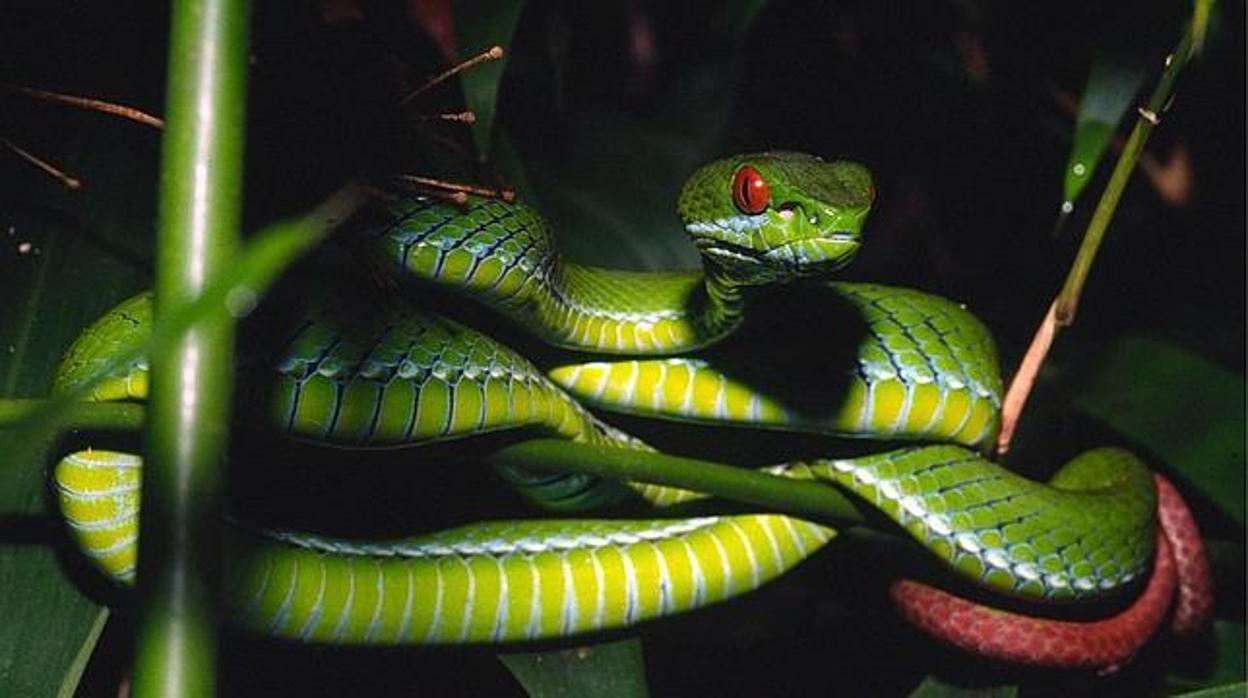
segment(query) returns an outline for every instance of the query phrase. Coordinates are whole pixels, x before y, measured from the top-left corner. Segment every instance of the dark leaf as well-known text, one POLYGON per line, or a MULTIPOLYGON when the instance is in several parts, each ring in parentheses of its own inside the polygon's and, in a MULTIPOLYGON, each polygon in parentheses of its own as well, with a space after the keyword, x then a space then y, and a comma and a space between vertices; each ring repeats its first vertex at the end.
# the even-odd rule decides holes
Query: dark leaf
POLYGON ((1110 345, 1106 352, 1092 363, 1085 381, 1076 388, 1073 398, 1076 406, 1161 458, 1164 465, 1189 482, 1237 523, 1244 524, 1245 503, 1244 499, 1245 389, 1244 378, 1177 345, 1162 340, 1136 337, 1120 340, 1110 345))
POLYGON ((641 642, 638 637, 554 651, 501 654, 500 658, 532 698, 569 698, 577 696, 593 696, 597 698, 635 698, 648 696, 641 642))
MULTIPOLYGON (((525 3, 515 0, 473 0, 454 4, 454 20, 458 47, 463 58, 471 57, 496 45, 508 50, 525 3)), ((499 86, 508 58, 505 53, 502 59, 485 62, 465 72, 461 78, 467 107, 476 115, 473 131, 478 153, 482 159, 489 159, 499 86)))
POLYGON ((1213 660, 1209 669, 1205 675, 1196 677, 1182 676, 1171 676, 1167 680, 1172 689, 1178 694, 1186 696, 1222 696, 1227 695, 1244 696, 1245 663, 1246 649, 1244 624, 1226 621, 1215 621, 1212 632, 1213 660))
POLYGON ((910 694, 910 698, 1015 698, 1018 694, 1018 686, 1008 685, 981 687, 960 687, 945 682, 933 676, 929 676, 910 694))

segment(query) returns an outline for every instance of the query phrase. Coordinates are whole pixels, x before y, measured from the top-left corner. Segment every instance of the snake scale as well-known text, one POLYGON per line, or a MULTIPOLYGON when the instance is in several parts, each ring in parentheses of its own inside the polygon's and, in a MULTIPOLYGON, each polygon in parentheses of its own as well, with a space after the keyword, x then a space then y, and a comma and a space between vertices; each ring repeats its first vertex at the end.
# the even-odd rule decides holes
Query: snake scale
MULTIPOLYGON (((726 158, 704 166, 687 179, 677 209, 704 262, 703 271, 642 273, 582 267, 559 258, 544 219, 523 204, 473 196, 465 207, 423 197, 399 198, 354 232, 403 275, 475 298, 550 344, 595 356, 564 359, 544 369, 474 329, 395 300, 365 312, 327 308, 306 319, 271 366, 275 379, 265 401, 269 423, 294 439, 347 448, 396 448, 514 428, 608 447, 645 450, 651 447, 602 421, 582 405, 658 418, 856 437, 935 442, 852 459, 820 459, 776 465, 770 473, 844 487, 878 508, 960 575, 980 586, 1029 601, 1082 601, 1119 593, 1156 569, 1147 596, 1146 622, 1126 640, 1103 641, 1115 651, 1074 661, 1026 649, 1034 636, 1001 652, 963 636, 954 643, 1017 661, 1105 666, 1121 662, 1155 630, 1174 590, 1172 559, 1197 573, 1179 586, 1184 623, 1194 627, 1208 611, 1207 567, 1189 522, 1156 555, 1158 495, 1153 475, 1127 451, 1108 448, 1085 452, 1043 485, 1014 475, 982 454, 998 432, 1001 385, 993 341, 979 321, 955 303, 917 291, 822 280, 854 256, 876 190, 861 165, 784 152, 726 158), (736 348, 752 288, 792 283, 811 287, 858 319, 860 337, 834 372, 836 390, 813 401, 759 379, 751 364, 767 361, 767 346, 752 350, 743 366, 736 348)), ((230 522, 226 598, 233 622, 258 632, 305 641, 356 644, 507 642, 555 638, 622 627, 704 606, 753 590, 814 554, 836 534, 830 527, 778 513, 671 518, 658 511, 640 520, 566 518, 485 522, 407 539, 363 542, 230 522)), ((141 459, 121 452, 86 450, 64 457, 55 468, 56 490, 71 532, 91 560, 114 580, 132 581, 136 556, 141 459)), ((510 470, 500 474, 539 506, 566 513, 631 500, 658 509, 701 496, 667 487, 510 470)), ((146 293, 123 303, 86 330, 66 354, 57 377, 58 391, 76 387, 150 330, 152 298, 146 293)), ((970 610, 927 588, 905 581, 893 586, 905 615, 932 633, 963 624, 970 610)), ((147 394, 146 363, 137 359, 91 389, 92 400, 143 400, 147 394)), ((1183 507, 1163 483, 1162 512, 1183 507)), ((1075 624, 1074 637, 1088 636, 1094 624, 1075 624)))

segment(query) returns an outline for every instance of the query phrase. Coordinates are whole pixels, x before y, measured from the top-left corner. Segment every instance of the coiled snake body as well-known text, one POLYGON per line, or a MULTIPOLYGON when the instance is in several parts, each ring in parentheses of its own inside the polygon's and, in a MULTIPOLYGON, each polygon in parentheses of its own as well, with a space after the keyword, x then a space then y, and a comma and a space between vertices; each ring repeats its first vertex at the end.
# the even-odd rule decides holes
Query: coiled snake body
MULTIPOLYGON (((743 363, 735 345, 748 288, 826 274, 852 258, 875 190, 862 166, 791 153, 769 153, 718 160, 693 174, 680 195, 679 213, 705 260, 704 272, 638 273, 585 268, 558 259, 542 219, 524 205, 474 198, 463 208, 427 199, 400 199, 363 233, 403 273, 474 296, 550 343, 600 356, 551 366, 547 372, 481 333, 398 302, 368 314, 328 311, 301 326, 278 363, 270 403, 271 422, 294 438, 345 447, 398 447, 519 427, 604 446, 646 450, 644 443, 602 422, 582 405, 663 418, 948 444, 910 447, 872 456, 781 464, 772 473, 844 486, 875 505, 960 574, 984 587, 1027 599, 1070 601, 1110 595, 1148 574, 1154 559, 1157 499, 1152 476, 1134 456, 1117 449, 1096 449, 1073 460, 1045 486, 1013 475, 981 455, 999 428, 1000 381, 991 337, 973 316, 949 301, 918 292, 865 284, 824 284, 820 296, 858 319, 857 346, 845 352, 814 345, 813 354, 838 354, 845 361, 807 369, 835 374, 826 395, 779 389, 743 363)), ((282 637, 334 643, 437 643, 536 640, 621 627, 707 605, 754 589, 810 556, 835 535, 833 529, 781 513, 617 521, 564 519, 489 522, 404 540, 365 542, 230 525, 227 603, 239 625, 282 637)), ((81 451, 62 459, 55 470, 59 499, 72 532, 92 561, 117 580, 132 579, 136 548, 140 459, 107 451, 81 451)), ((503 477, 542 506, 567 512, 631 497, 661 508, 700 496, 667 487, 609 482, 578 475, 554 477, 511 469, 503 477)), ((123 303, 86 331, 65 356, 56 384, 67 390, 99 370, 121 346, 143 336, 150 324, 151 298, 144 294, 123 303)), ((146 367, 140 360, 95 387, 92 400, 137 400, 146 397, 146 367)), ((1171 592, 1161 590, 1148 628, 1103 657, 1060 662, 1107 665, 1122 661, 1160 621, 1171 592)), ((925 628, 939 627, 942 603, 903 589, 908 615, 925 628)), ((994 654, 1031 662, 1041 653, 994 654)), ((768 361, 766 349, 757 349, 749 364, 768 361)))

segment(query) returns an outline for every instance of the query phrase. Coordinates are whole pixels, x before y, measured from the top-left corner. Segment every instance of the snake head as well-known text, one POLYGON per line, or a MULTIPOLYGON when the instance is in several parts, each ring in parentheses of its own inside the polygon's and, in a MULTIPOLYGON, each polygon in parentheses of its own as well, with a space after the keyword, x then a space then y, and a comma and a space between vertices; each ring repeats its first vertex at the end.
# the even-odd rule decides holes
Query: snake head
POLYGON ((869 171, 861 164, 845 161, 826 161, 804 153, 778 151, 728 157, 700 167, 686 182, 678 201, 678 214, 707 264, 737 283, 753 285, 781 282, 801 277, 826 275, 851 261, 860 245, 862 226, 876 192, 869 171))

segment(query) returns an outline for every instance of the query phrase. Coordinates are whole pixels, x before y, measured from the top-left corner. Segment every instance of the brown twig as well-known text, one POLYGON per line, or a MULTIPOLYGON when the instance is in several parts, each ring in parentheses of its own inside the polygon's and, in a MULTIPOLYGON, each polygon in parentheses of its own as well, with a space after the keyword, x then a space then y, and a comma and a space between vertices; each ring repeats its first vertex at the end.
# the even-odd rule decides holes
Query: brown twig
POLYGON ((119 117, 158 129, 162 129, 164 125, 164 120, 136 108, 91 98, 69 95, 11 84, 3 84, 5 89, 23 94, 38 100, 66 105, 119 117))
POLYGON ((470 110, 466 110, 459 112, 441 113, 433 114, 425 114, 417 115, 417 119, 421 121, 438 121, 455 122, 470 125, 475 123, 476 118, 475 114, 470 110))
POLYGON ((18 156, 60 182, 68 189, 77 190, 83 186, 81 180, 68 174, 59 168, 16 145, 6 138, 0 137, 0 143, 18 156))
POLYGON ((498 199, 509 203, 515 200, 516 194, 514 190, 509 188, 493 188, 474 185, 460 184, 417 175, 399 175, 395 178, 404 183, 413 185, 436 192, 448 193, 453 201, 466 203, 468 194, 498 199), (455 197, 456 193, 463 197, 455 197))
POLYGON ((432 189, 422 190, 422 193, 431 197, 447 201, 461 208, 466 207, 468 202, 468 194, 461 191, 450 192, 432 189))
POLYGON ((1004 455, 1008 450, 1023 408, 1035 382, 1036 377, 1051 347, 1057 331, 1056 311, 1057 305, 1056 300, 1050 307, 1038 329, 1017 371, 1012 379, 1002 404, 1001 415, 1001 425, 996 446, 999 455, 1004 455))
POLYGON ((486 61, 501 59, 504 55, 503 47, 495 45, 483 52, 444 71, 428 80, 421 86, 409 93, 400 100, 399 105, 404 105, 416 97, 457 74, 486 61))

